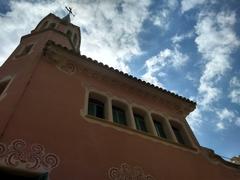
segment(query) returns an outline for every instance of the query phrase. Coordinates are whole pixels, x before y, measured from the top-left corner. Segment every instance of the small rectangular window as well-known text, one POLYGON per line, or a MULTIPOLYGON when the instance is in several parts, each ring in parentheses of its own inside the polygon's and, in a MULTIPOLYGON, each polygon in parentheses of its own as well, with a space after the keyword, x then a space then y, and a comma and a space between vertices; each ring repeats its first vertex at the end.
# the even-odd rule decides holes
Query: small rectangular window
POLYGON ((89 98, 88 107, 88 114, 96 117, 104 119, 104 103, 103 103, 100 101, 95 99, 89 98))
POLYGON ((141 115, 137 114, 134 114, 135 124, 136 122, 136 128, 141 131, 147 132, 146 124, 145 123, 144 119, 141 115))
POLYGON ((56 23, 50 23, 49 28, 53 28, 53 30, 56 26, 56 23))
POLYGON ((185 142, 180 130, 177 128, 173 126, 172 125, 172 129, 179 143, 184 145, 185 143, 185 142))
POLYGON ((6 88, 8 84, 10 81, 10 79, 0 82, 0 95, 2 95, 2 94, 6 88))
POLYGON ((113 121, 119 124, 126 125, 127 125, 126 116, 124 110, 121 109, 117 107, 113 106, 112 108, 113 116, 113 121))
POLYGON ((72 33, 69 29, 66 34, 67 34, 68 37, 71 41, 72 35, 72 33))
POLYGON ((166 136, 162 123, 156 120, 152 120, 154 121, 154 125, 156 129, 157 133, 159 137, 166 138, 166 136))

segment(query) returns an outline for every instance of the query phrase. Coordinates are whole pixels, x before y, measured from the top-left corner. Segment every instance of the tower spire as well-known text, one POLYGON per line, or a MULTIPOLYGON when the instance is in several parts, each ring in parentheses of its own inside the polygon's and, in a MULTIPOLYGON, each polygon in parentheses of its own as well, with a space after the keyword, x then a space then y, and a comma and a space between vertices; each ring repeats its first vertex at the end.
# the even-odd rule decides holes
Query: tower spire
POLYGON ((67 8, 68 14, 66 16, 61 19, 64 20, 66 22, 70 23, 71 22, 70 15, 71 13, 74 17, 73 11, 72 13, 72 8, 70 7, 65 6, 66 10, 67 8))

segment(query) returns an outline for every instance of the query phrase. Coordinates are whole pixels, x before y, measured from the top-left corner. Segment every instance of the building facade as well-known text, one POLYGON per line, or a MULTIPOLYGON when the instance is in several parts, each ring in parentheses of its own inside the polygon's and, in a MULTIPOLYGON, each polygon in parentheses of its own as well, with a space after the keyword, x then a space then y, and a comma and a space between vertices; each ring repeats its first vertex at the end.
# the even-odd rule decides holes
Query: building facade
POLYGON ((211 150, 200 146, 186 120, 187 115, 195 109, 196 103, 185 98, 121 72, 80 54, 81 35, 79 27, 71 24, 69 14, 62 19, 50 14, 43 19, 31 33, 22 37, 19 45, 3 65, 0 70, 0 177, 7 179, 42 179, 59 180, 63 179, 110 180, 173 180, 177 179, 196 180, 200 179, 233 180, 240 179, 240 166, 227 162, 211 150))

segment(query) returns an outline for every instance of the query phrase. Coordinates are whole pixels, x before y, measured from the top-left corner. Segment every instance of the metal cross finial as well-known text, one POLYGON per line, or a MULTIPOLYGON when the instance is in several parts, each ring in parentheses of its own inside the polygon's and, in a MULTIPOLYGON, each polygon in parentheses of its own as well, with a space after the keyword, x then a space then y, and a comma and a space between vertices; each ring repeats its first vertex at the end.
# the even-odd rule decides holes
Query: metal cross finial
POLYGON ((71 15, 75 16, 72 11, 72 8, 70 7, 65 6, 65 7, 69 13, 69 14, 73 14, 71 15))

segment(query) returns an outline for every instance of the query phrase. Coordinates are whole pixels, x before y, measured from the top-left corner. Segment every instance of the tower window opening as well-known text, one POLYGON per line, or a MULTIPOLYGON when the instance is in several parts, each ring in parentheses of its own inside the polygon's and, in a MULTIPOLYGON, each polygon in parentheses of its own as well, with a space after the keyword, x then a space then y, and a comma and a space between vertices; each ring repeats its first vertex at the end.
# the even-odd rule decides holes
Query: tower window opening
POLYGON ((73 40, 74 47, 75 46, 77 41, 77 36, 75 32, 73 40))
POLYGON ((70 40, 72 37, 72 33, 69 29, 66 34, 70 40))
POLYGON ((51 23, 49 26, 49 28, 53 28, 53 30, 56 26, 56 23, 51 23))
POLYGON ((8 80, 4 80, 0 82, 0 96, 1 96, 7 87, 10 81, 10 79, 6 79, 8 80))
POLYGON ((24 56, 24 55, 28 54, 31 50, 33 46, 33 44, 31 44, 24 47, 24 48, 16 57, 24 56))

